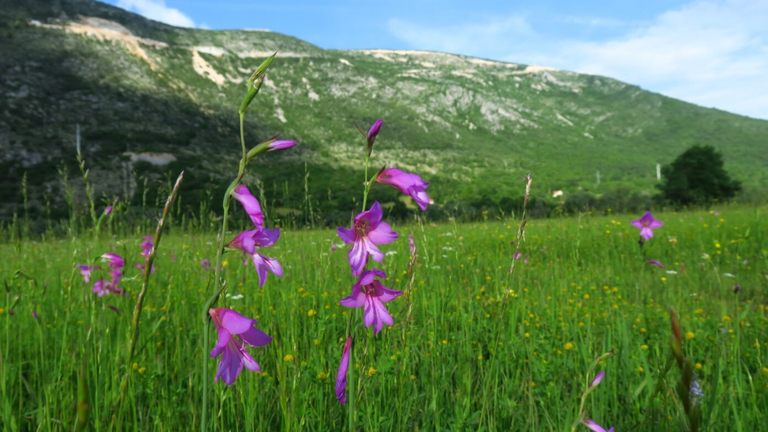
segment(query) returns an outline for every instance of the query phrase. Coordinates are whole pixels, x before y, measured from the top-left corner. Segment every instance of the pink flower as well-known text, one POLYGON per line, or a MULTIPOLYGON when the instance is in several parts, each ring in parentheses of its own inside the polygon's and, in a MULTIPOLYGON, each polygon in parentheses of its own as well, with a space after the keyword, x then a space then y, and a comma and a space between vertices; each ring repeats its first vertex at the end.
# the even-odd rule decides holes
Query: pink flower
POLYGON ((600 384, 600 383, 603 379, 605 376, 605 371, 601 371, 599 372, 598 372, 593 380, 590 385, 590 388, 593 388, 600 384))
POLYGON ((663 268, 665 267, 663 263, 658 260, 654 259, 649 259, 645 261, 647 264, 652 265, 659 268, 663 268))
POLYGON ((398 236, 396 232, 392 231, 390 225, 382 221, 382 212, 381 205, 376 201, 368 211, 363 211, 354 218, 353 226, 349 229, 342 227, 337 228, 338 235, 346 244, 354 244, 348 255, 350 265, 353 275, 360 275, 364 269, 367 263, 369 255, 373 257, 374 261, 381 262, 385 255, 378 249, 377 244, 388 244, 394 242, 398 236))
POLYGON ((297 142, 293 140, 277 140, 270 143, 268 147, 268 151, 277 151, 282 150, 289 149, 295 146, 297 142))
POLYGON ((110 252, 105 253, 101 256, 102 260, 107 262, 110 269, 115 270, 122 270, 125 264, 124 259, 120 255, 110 252))
POLYGON ((590 419, 586 419, 583 423, 585 426, 594 432, 614 432, 614 427, 610 427, 608 430, 604 429, 601 425, 597 424, 594 420, 590 419))
POLYGON ((104 213, 105 216, 109 216, 112 212, 113 208, 112 206, 106 206, 103 213, 104 213))
POLYGON ((383 124, 383 119, 377 119, 370 127, 367 132, 366 138, 368 143, 369 149, 373 146, 376 138, 379 133, 381 128, 383 124))
POLYGON ((125 265, 125 261, 121 256, 111 252, 101 255, 102 260, 106 261, 110 269, 111 280, 109 281, 102 279, 95 281, 92 290, 97 296, 101 297, 110 293, 121 294, 125 291, 119 287, 122 277, 122 271, 125 265))
POLYGON ((264 228, 264 216, 260 204, 257 199, 253 196, 245 185, 240 184, 233 190, 232 195, 245 209, 255 227, 260 228, 264 228))
POLYGON ((95 281, 93 286, 91 291, 99 297, 102 297, 108 294, 109 294, 109 283, 104 280, 100 279, 96 281, 95 281))
POLYGON ((244 231, 239 234, 229 243, 229 247, 239 249, 251 256, 251 258, 257 270, 259 281, 259 286, 263 287, 267 279, 268 271, 278 276, 283 276, 283 271, 282 266, 277 260, 258 253, 258 249, 272 246, 278 241, 280 234, 280 229, 265 229, 261 229, 244 231))
POLYGON ((639 235, 646 241, 653 237, 653 230, 659 228, 663 226, 663 222, 656 220, 653 216, 649 210, 639 219, 631 222, 632 225, 641 230, 639 235))
POLYGON ((403 293, 400 291, 392 290, 384 286, 376 277, 382 278, 386 278, 386 274, 382 271, 378 269, 372 269, 374 270, 363 272, 358 281, 353 287, 351 295, 342 299, 340 303, 343 307, 356 308, 364 307, 363 319, 365 327, 374 327, 374 333, 377 334, 383 329, 384 324, 393 325, 393 319, 384 305, 384 304, 393 300, 403 293))
POLYGON ((145 257, 148 257, 151 253, 154 245, 153 244, 153 237, 151 236, 145 236, 140 246, 142 250, 141 255, 145 257))
POLYGON ((341 405, 345 405, 347 401, 346 388, 346 381, 350 359, 350 354, 352 343, 352 338, 348 336, 345 344, 337 374, 335 389, 336 397, 341 405))
POLYGON ((396 168, 385 168, 380 171, 376 177, 376 182, 393 186, 401 192, 410 196, 415 201, 423 212, 431 202, 430 198, 426 191, 429 184, 416 174, 403 171, 396 168))
POLYGON ((228 385, 233 385, 242 370, 243 366, 252 371, 259 371, 260 367, 247 351, 245 345, 256 346, 264 346, 271 342, 272 338, 256 327, 256 320, 245 317, 232 310, 224 308, 212 308, 208 310, 218 332, 218 339, 210 355, 215 358, 223 353, 214 381, 215 383, 221 378, 228 385))
POLYGON ((94 266, 84 265, 79 265, 78 267, 81 275, 83 279, 86 284, 90 282, 91 273, 98 267, 94 266))

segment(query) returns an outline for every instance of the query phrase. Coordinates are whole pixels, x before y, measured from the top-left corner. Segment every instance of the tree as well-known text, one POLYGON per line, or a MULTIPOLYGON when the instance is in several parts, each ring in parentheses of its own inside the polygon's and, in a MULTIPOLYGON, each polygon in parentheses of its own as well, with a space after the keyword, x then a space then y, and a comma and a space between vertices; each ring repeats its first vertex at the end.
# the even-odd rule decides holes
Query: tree
POLYGON ((680 155, 670 164, 662 167, 663 181, 659 187, 663 198, 673 203, 684 205, 697 204, 707 204, 732 198, 741 188, 740 182, 732 179, 724 169, 722 155, 711 146, 692 146, 680 155))

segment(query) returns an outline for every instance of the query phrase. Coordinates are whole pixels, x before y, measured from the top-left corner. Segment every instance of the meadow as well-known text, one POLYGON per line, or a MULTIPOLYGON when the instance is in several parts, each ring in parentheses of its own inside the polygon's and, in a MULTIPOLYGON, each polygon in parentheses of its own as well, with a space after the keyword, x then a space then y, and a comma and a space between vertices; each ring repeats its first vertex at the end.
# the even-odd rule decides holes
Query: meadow
POLYGON ((110 430, 114 412, 120 411, 119 427, 128 430, 192 430, 201 428, 201 394, 204 380, 210 392, 207 428, 215 430, 346 430, 387 431, 420 430, 588 430, 581 422, 586 417, 617 430, 689 430, 677 388, 681 375, 672 357, 670 307, 679 315, 684 353, 693 366, 698 387, 694 401, 701 413, 701 430, 758 430, 764 426, 768 400, 768 289, 768 206, 654 214, 665 223, 642 248, 630 214, 529 220, 514 272, 510 274, 517 219, 461 224, 424 222, 392 226, 401 239, 384 247, 388 286, 406 293, 386 305, 396 322, 377 335, 362 326, 361 311, 338 305, 353 285, 345 248, 332 230, 286 230, 268 255, 281 260, 285 275, 259 288, 255 270, 239 251, 225 252, 222 272, 228 288, 219 303, 258 320, 258 326, 274 338, 271 344, 250 350, 262 372, 243 371, 233 386, 213 382, 217 360, 208 356, 215 340, 215 328, 208 326, 210 346, 203 344, 204 306, 213 289, 213 267, 200 262, 215 259, 216 234, 171 227, 156 250, 155 272, 150 277, 136 353, 130 365, 126 362, 132 311, 142 280, 140 245, 145 232, 115 235, 108 230, 64 239, 8 241, 0 245, 0 427, 4 430, 110 430), (101 254, 112 251, 126 258, 122 295, 95 296, 81 277, 77 264, 96 263, 101 254), (356 339, 348 386, 355 402, 340 406, 334 392, 334 383, 350 316, 356 339), (414 234, 417 252, 413 283, 409 290, 407 234, 414 234), (581 401, 586 389, 598 370, 606 371, 604 380, 581 401), (120 383, 124 373, 131 373, 130 383, 121 396, 120 383), (202 376, 200 362, 209 361, 208 376, 202 376))

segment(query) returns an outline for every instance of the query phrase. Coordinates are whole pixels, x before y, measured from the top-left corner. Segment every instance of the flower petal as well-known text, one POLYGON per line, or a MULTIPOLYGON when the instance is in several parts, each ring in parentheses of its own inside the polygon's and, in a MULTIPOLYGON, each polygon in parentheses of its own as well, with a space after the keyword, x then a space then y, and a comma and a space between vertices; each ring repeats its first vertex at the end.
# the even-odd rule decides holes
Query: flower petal
POLYGON ((336 397, 340 404, 345 405, 347 400, 346 393, 346 379, 349 366, 352 343, 352 337, 347 337, 337 373, 335 388, 336 397))
POLYGON ((341 239, 343 241, 348 244, 351 243, 355 242, 356 238, 355 232, 353 229, 349 229, 344 227, 338 227, 337 230, 338 235, 341 239))
POLYGON ((232 195, 242 205, 249 216, 253 224, 258 228, 262 228, 264 225, 264 216, 260 204, 245 185, 240 184, 233 190, 232 195))
POLYGON ((380 287, 380 293, 378 297, 381 302, 385 303, 393 300, 404 293, 402 291, 394 290, 387 288, 379 283, 380 287))
POLYGON ((366 236, 371 242, 378 244, 388 244, 394 242, 398 238, 398 234, 392 230, 389 224, 385 222, 381 222, 378 226, 367 233, 366 236))
POLYGON ((259 280, 259 286, 263 287, 267 280, 268 272, 271 272, 277 276, 283 276, 283 271, 281 265, 277 260, 257 253, 253 253, 252 258, 253 262, 256 268, 259 280))
POLYGON ((218 370, 214 379, 214 383, 221 379, 228 385, 234 384, 242 369, 243 365, 240 352, 238 349, 229 344, 224 348, 223 355, 219 363, 218 370))
POLYGON ((348 258, 351 269, 354 275, 359 275, 363 270, 367 262, 368 257, 368 253, 364 240, 355 241, 351 249, 348 254, 348 258))
POLYGON ((289 149, 293 147, 297 144, 295 140, 278 140, 271 142, 268 146, 268 151, 273 151, 289 149))
POLYGON ((227 331, 233 335, 239 335, 245 332, 252 327, 255 322, 255 320, 246 317, 231 309, 219 308, 218 314, 220 321, 220 326, 227 330, 227 331))
POLYGON ((234 238, 229 242, 228 246, 232 248, 239 249, 249 254, 255 253, 254 252, 256 244, 255 236, 259 233, 259 230, 247 230, 241 232, 234 238))
POLYGON ((607 432, 604 428, 591 419, 585 419, 583 423, 585 426, 594 432, 607 432))
POLYGON ((256 232, 253 236, 255 246, 260 247, 269 247, 275 244, 279 240, 280 234, 280 228, 274 229, 263 229, 256 232))
POLYGON ((366 297, 359 288, 360 287, 354 286, 352 294, 340 300, 340 305, 350 308, 356 308, 363 307, 365 304, 366 297))
POLYGON ((383 124, 383 119, 377 119, 369 128, 366 137, 369 145, 373 145, 375 139, 379 133, 381 128, 383 124))
POLYGON ((426 211, 428 206, 432 201, 428 194, 425 190, 418 190, 413 188, 409 190, 409 194, 420 208, 422 211, 426 211))
POLYGON ((231 334, 227 330, 222 327, 218 327, 217 330, 218 334, 218 338, 216 343, 210 354, 211 357, 216 357, 221 354, 224 349, 231 338, 231 334))
POLYGON ((246 331, 239 335, 244 342, 252 346, 263 346, 268 344, 272 341, 272 337, 268 335, 261 330, 255 327, 255 320, 253 325, 246 331))
POLYGON ((357 226, 358 222, 365 221, 370 229, 375 228, 381 222, 383 214, 381 206, 378 201, 373 203, 371 207, 368 211, 364 211, 359 214, 355 217, 355 223, 357 226))
POLYGON ((363 243, 366 250, 368 254, 370 254, 373 259, 378 262, 382 262, 384 255, 376 245, 368 239, 363 239, 363 243))
POLYGON ((244 366, 248 369, 252 371, 257 372, 261 370, 258 364, 248 352, 245 348, 241 346, 240 349, 241 361, 244 366))

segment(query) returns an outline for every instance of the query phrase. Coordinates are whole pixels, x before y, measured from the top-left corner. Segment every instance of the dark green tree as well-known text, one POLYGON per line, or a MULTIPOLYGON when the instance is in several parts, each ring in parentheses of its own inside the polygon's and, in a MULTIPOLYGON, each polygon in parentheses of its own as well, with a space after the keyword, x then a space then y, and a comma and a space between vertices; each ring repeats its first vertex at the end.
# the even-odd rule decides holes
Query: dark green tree
POLYGON ((709 204, 713 202, 724 201, 734 197, 737 192, 741 190, 741 183, 732 179, 724 169, 722 155, 714 148, 710 146, 692 146, 680 155, 669 165, 664 166, 662 170, 663 181, 659 188, 664 199, 670 202, 681 205, 700 204, 709 204))

